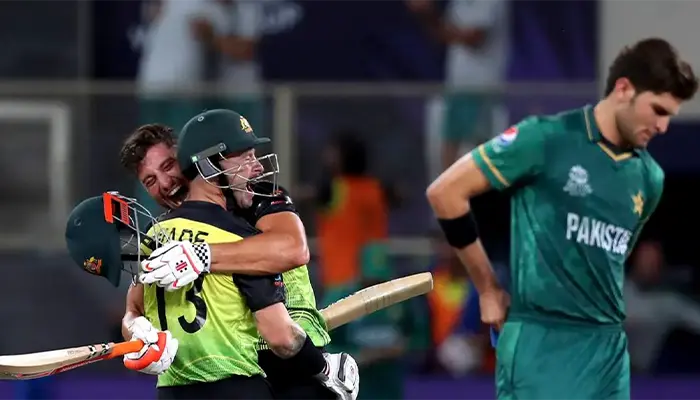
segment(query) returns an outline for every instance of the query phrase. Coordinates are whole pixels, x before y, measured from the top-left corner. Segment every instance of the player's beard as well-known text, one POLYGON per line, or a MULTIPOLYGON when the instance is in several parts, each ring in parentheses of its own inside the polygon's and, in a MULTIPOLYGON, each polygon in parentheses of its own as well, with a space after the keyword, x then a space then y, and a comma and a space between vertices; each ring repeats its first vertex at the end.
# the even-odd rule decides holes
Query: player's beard
POLYGON ((634 143, 636 143, 634 130, 633 125, 631 122, 632 119, 630 113, 634 112, 633 111, 633 105, 630 105, 628 109, 623 112, 617 114, 615 120, 616 128, 620 136, 621 141, 620 146, 622 148, 635 148, 640 147, 634 143))

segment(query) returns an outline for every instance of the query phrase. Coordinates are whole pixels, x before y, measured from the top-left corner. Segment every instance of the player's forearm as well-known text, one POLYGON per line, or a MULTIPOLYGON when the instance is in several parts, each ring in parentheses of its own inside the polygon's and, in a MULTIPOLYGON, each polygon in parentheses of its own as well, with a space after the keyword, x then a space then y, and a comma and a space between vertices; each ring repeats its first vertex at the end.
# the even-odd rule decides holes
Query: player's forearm
POLYGON ((281 358, 289 358, 295 355, 302 347, 306 338, 306 334, 304 330, 291 319, 283 303, 276 303, 254 313, 254 317, 259 334, 267 343, 271 351, 281 358))
POLYGON ((266 275, 282 273, 308 263, 308 250, 305 244, 300 242, 293 236, 285 233, 270 232, 261 234, 233 243, 224 243, 210 245, 212 258, 211 272, 215 273, 230 274, 234 273, 248 275, 266 275))
MULTIPOLYGON (((488 187, 482 175, 477 174, 472 160, 466 157, 454 164, 431 184, 426 193, 429 202, 438 220, 445 221, 456 221, 467 216, 474 218, 471 214, 470 198, 484 192, 488 187)), ((499 287, 496 275, 481 243, 474 232, 472 240, 468 240, 469 244, 462 246, 454 246, 460 259, 465 266, 478 292, 482 293, 499 287)), ((456 227, 453 236, 458 236, 466 233, 456 227)), ((446 236, 450 235, 445 231, 446 236)), ((453 226, 458 226, 457 222, 453 226)))
POLYGON ((482 294, 491 290, 500 288, 496 275, 480 240, 477 240, 476 242, 462 249, 457 250, 457 254, 463 264, 466 268, 470 278, 473 282, 476 288, 478 293, 482 294))
POLYGON ((143 315, 140 313, 133 311, 127 311, 122 319, 121 330, 122 335, 125 341, 131 340, 132 335, 129 329, 135 319, 143 315))
POLYGON ((130 329, 135 319, 136 319, 144 315, 144 307, 143 296, 144 294, 143 285, 139 284, 132 284, 127 291, 125 313, 122 319, 121 329, 123 337, 127 341, 131 340, 132 335, 130 329))

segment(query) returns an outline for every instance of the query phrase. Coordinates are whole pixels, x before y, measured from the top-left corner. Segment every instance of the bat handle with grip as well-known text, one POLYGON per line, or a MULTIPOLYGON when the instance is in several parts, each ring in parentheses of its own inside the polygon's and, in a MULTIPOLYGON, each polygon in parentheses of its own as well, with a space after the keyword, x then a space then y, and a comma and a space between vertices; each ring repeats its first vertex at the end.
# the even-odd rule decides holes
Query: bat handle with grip
POLYGON ((134 341, 123 342, 113 345, 112 350, 106 359, 111 359, 121 357, 126 354, 130 353, 137 352, 144 346, 144 342, 140 340, 132 340, 134 341))
MULTIPOLYGON (((124 358, 124 364, 126 368, 136 371, 142 370, 150 365, 150 364, 159 360, 165 350, 167 340, 167 336, 165 332, 158 332, 157 349, 151 345, 138 359, 124 358)), ((145 343, 139 340, 128 342, 122 344, 126 345, 133 342, 134 346, 124 349, 130 351, 124 351, 122 355, 141 351, 145 343)))

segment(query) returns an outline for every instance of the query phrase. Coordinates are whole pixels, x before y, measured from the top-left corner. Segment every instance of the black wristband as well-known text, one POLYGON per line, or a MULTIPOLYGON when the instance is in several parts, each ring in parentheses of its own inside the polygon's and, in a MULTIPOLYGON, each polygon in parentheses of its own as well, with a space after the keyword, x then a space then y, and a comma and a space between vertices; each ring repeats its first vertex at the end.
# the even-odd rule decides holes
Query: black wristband
POLYGON ((290 361, 298 371, 299 375, 308 376, 314 376, 320 373, 325 369, 326 363, 324 356, 320 349, 316 347, 308 336, 307 337, 300 351, 294 356, 289 359, 290 361))
POLYGON ((453 248, 461 249, 475 242, 478 238, 478 230, 476 222, 470 210, 462 216, 452 219, 437 219, 443 231, 447 241, 453 248))

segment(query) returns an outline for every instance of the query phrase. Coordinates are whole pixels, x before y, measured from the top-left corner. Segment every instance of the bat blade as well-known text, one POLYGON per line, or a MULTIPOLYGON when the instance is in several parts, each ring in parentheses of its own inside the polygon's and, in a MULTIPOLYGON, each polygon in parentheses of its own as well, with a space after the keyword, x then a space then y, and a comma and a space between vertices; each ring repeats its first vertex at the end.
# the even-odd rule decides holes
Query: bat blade
POLYGON ((17 355, 0 356, 0 379, 7 380, 21 380, 34 379, 56 374, 102 360, 118 357, 128 353, 139 351, 143 345, 139 340, 120 343, 105 343, 65 349, 17 355))
POLYGON ((356 319, 414 297, 428 293, 433 287, 432 273, 425 272, 392 280, 368 287, 338 301, 321 310, 328 330, 334 329, 356 319))

